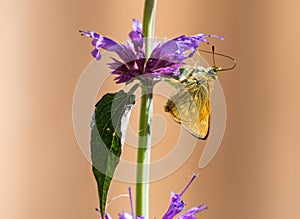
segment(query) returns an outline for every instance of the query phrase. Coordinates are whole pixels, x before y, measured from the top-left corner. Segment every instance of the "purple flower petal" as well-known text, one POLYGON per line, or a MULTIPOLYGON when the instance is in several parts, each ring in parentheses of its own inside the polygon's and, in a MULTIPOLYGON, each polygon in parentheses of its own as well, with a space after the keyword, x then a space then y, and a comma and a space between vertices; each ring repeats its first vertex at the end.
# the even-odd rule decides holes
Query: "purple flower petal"
POLYGON ((192 219, 197 218, 193 215, 195 214, 205 210, 209 207, 207 206, 202 205, 204 204, 200 204, 199 206, 191 208, 191 209, 187 211, 179 217, 177 218, 180 219, 192 219))
MULTIPOLYGON (((131 187, 129 187, 128 190, 129 194, 129 198, 131 210, 131 214, 128 213, 124 211, 120 214, 119 215, 119 219, 134 219, 133 207, 132 200, 131 187)), ((144 219, 144 217, 142 216, 137 216, 136 219, 144 219)))
POLYGON ((95 56, 96 60, 100 60, 101 59, 101 55, 99 50, 98 49, 94 49, 91 53, 93 56, 94 58, 95 56))
MULTIPOLYGON (((107 213, 105 213, 105 219, 112 219, 112 217, 107 213)), ((101 215, 101 211, 97 208, 95 209, 100 215, 100 219, 102 219, 101 215)))
POLYGON ((181 199, 181 195, 179 194, 177 194, 171 193, 171 202, 169 207, 167 211, 163 217, 161 218, 164 219, 171 219, 176 215, 180 213, 184 208, 185 204, 181 199))
POLYGON ((134 216, 133 203, 132 198, 131 187, 128 188, 129 198, 131 211, 132 219, 134 216))
POLYGON ((102 59, 101 58, 101 55, 99 49, 101 49, 101 48, 108 51, 116 52, 120 51, 122 47, 117 43, 111 39, 103 36, 95 32, 91 31, 83 31, 81 30, 80 32, 82 36, 87 36, 92 38, 92 45, 96 48, 90 53, 98 60, 102 59))
POLYGON ((185 56, 185 58, 190 58, 194 53, 199 45, 199 43, 204 42, 208 43, 207 39, 205 38, 209 37, 213 37, 221 39, 225 39, 221 36, 208 34, 196 34, 198 35, 187 36, 183 35, 173 39, 176 43, 178 47, 178 54, 182 54, 188 51, 191 51, 189 55, 185 56))
POLYGON ((112 217, 107 213, 105 213, 105 219, 112 219, 112 217))
POLYGON ((130 214, 126 212, 123 211, 120 215, 119 213, 119 219, 133 219, 133 218, 132 214, 130 214))
POLYGON ((138 20, 134 18, 133 21, 132 27, 134 31, 141 32, 142 32, 142 25, 138 20))
POLYGON ((133 29, 134 30, 129 33, 129 36, 132 42, 136 55, 138 59, 143 58, 145 58, 145 53, 144 49, 145 41, 144 36, 142 32, 142 26, 140 22, 136 19, 133 19, 133 26, 132 24, 133 29))
POLYGON ((140 22, 136 19, 133 19, 133 23, 132 25, 133 31, 130 32, 129 35, 131 39, 131 40, 136 39, 140 39, 144 38, 144 35, 142 33, 142 26, 140 22))

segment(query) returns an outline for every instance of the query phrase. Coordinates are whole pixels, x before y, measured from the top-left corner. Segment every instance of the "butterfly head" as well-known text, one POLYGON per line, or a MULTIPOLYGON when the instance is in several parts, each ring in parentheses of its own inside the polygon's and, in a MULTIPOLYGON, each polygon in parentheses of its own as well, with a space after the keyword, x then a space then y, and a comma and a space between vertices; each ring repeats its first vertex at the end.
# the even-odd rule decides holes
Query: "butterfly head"
POLYGON ((208 75, 214 79, 217 79, 218 73, 222 68, 220 67, 213 66, 207 69, 209 70, 207 71, 208 75))

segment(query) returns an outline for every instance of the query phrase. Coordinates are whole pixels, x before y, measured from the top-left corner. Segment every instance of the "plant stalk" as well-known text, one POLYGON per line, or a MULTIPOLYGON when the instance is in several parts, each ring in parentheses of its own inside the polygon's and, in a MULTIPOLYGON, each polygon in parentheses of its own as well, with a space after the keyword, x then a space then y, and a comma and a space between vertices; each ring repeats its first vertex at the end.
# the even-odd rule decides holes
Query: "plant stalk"
POLYGON ((148 58, 152 49, 151 48, 151 38, 153 38, 154 37, 155 21, 156 10, 157 0, 145 0, 144 7, 143 24, 142 28, 143 34, 146 40, 145 45, 146 57, 148 58))
POLYGON ((136 179, 137 177, 136 190, 136 216, 144 216, 145 218, 149 218, 149 188, 150 168, 151 146, 151 126, 153 103, 153 85, 142 85, 142 92, 140 112, 139 140, 138 148, 137 163, 137 174, 136 179))
MULTIPOLYGON (((136 216, 144 216, 145 219, 149 219, 149 189, 150 169, 151 147, 151 128, 153 104, 153 82, 149 80, 143 81, 141 86, 142 90, 142 93, 140 109, 139 134, 138 147, 137 161, 136 184, 136 216)), ((157 0, 145 0, 144 8, 143 27, 143 34, 145 38, 145 46, 146 58, 149 58, 152 49, 151 40, 147 40, 154 37, 154 29, 156 9, 157 0)))

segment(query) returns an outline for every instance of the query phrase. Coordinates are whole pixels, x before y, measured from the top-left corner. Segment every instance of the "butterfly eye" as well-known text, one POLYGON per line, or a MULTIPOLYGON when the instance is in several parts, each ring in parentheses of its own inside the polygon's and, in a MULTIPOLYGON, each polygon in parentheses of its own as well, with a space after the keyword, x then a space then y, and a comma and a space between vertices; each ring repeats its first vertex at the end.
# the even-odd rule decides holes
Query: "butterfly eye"
POLYGON ((214 68, 210 68, 208 71, 209 74, 212 75, 212 76, 217 74, 217 70, 214 68))

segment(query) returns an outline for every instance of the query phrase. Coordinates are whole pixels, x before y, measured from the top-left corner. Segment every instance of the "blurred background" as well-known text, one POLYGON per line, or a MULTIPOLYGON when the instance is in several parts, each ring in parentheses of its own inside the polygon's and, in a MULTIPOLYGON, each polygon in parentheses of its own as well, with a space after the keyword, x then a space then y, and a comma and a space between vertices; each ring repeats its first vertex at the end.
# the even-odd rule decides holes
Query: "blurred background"
MULTIPOLYGON (((170 191, 180 192, 188 181, 194 171, 200 171, 199 177, 183 197, 189 209, 203 201, 210 209, 196 216, 200 218, 245 219, 263 219, 300 218, 300 177, 299 140, 300 108, 299 99, 300 87, 299 54, 300 44, 299 11, 300 3, 296 0, 277 1, 271 0, 240 1, 236 0, 220 1, 189 0, 183 1, 166 0, 158 2, 156 25, 156 36, 170 38, 183 34, 212 33, 226 36, 224 41, 212 40, 218 51, 235 57, 238 64, 234 70, 222 73, 219 78, 226 98, 227 110, 227 126, 221 147, 212 162, 201 171, 197 167, 204 145, 201 141, 187 162, 170 176, 151 184, 151 218, 159 218, 168 208, 170 191)), ((100 217, 93 209, 98 206, 97 191, 90 164, 81 151, 74 135, 72 124, 72 100, 76 84, 85 68, 92 59, 90 40, 79 36, 78 29, 93 30, 122 42, 127 39, 133 17, 142 20, 143 1, 135 0, 109 0, 70 1, 2 0, 0 10, 0 61, 1 69, 0 92, 1 103, 0 124, 0 218, 7 219, 47 219, 84 218, 95 219, 100 217)), ((114 219, 122 209, 129 211, 128 198, 120 198, 111 204, 108 209, 114 219)), ((126 192, 130 184, 114 181, 109 195, 109 199, 126 192)), ((160 153, 167 153, 168 148, 158 144, 154 149, 153 159, 159 158, 160 153)), ((175 129, 179 128, 166 116, 167 126, 175 129)))

